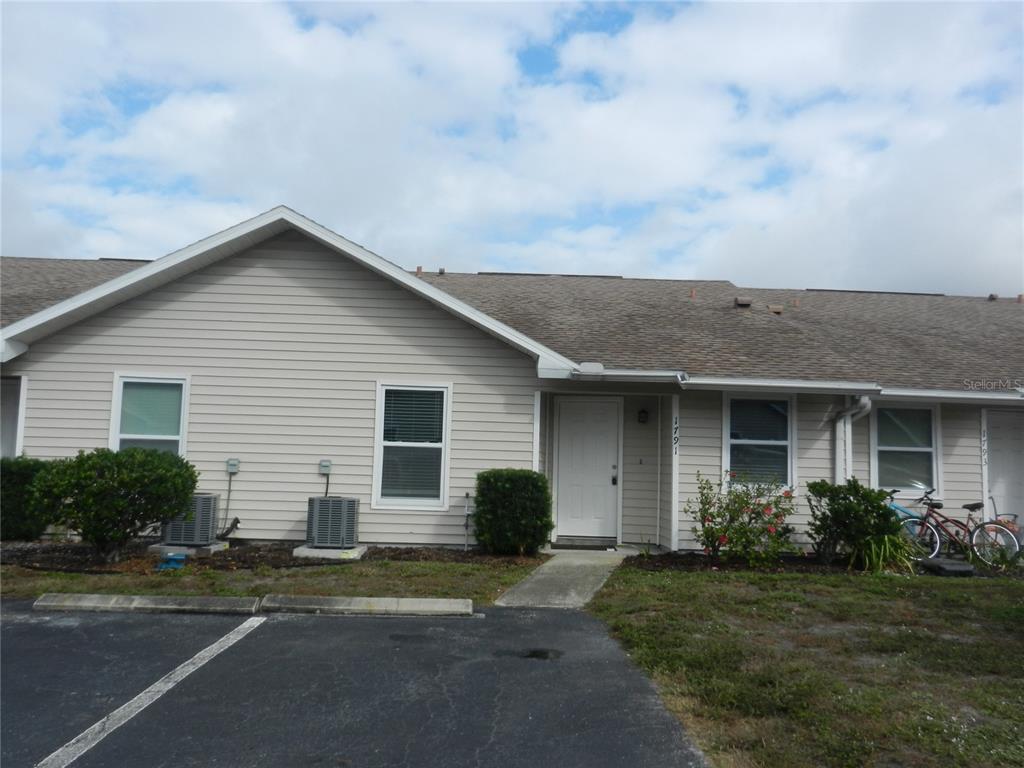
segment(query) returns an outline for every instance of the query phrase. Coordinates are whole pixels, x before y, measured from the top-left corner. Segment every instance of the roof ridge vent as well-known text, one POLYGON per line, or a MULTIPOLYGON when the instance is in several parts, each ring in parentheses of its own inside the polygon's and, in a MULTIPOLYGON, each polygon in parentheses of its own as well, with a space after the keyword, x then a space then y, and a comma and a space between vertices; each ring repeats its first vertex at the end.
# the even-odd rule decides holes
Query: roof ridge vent
POLYGON ((735 306, 738 307, 747 308, 751 306, 753 302, 752 298, 748 296, 737 296, 734 300, 735 306))

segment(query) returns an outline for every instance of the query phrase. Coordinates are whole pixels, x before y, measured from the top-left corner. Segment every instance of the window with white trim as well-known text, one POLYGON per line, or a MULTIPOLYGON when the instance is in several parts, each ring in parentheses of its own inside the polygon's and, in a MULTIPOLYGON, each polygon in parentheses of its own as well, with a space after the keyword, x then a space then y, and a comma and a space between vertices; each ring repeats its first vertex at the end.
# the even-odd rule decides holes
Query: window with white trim
POLYGON ((447 447, 449 391, 448 386, 424 386, 380 385, 378 395, 378 419, 374 495, 375 503, 385 505, 447 507, 447 447))
POLYGON ((114 428, 110 447, 117 450, 134 447, 160 450, 184 455, 184 438, 186 383, 185 379, 170 379, 119 377, 115 391, 114 428))
POLYGON ((922 487, 929 489, 936 487, 936 447, 934 413, 932 407, 878 407, 875 411, 875 440, 876 486, 885 489, 912 490, 922 487))
POLYGON ((762 482, 774 482, 784 485, 791 485, 791 402, 787 399, 759 399, 732 397, 727 400, 728 405, 727 466, 727 470, 737 481, 762 482))

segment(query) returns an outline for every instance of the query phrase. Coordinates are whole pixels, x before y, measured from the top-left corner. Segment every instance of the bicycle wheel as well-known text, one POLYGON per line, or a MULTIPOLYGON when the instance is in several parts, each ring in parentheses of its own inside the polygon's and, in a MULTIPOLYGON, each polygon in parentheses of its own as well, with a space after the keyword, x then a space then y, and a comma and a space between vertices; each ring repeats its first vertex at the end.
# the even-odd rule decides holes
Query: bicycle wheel
POLYGON ((983 562, 988 565, 1005 565, 1011 562, 1018 554, 1020 546, 1013 532, 1003 524, 992 521, 979 524, 971 531, 970 538, 971 551, 983 562))
POLYGON ((901 536, 911 544, 914 552, 912 558, 917 561, 934 557, 938 553, 940 546, 940 534, 934 525, 919 518, 906 518, 901 523, 901 536))

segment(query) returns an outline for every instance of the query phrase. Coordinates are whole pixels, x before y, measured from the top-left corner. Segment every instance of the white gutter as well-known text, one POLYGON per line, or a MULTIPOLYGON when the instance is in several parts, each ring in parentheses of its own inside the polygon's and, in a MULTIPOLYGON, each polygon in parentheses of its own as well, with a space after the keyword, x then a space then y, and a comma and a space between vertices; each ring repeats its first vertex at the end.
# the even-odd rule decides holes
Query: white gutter
POLYGON ((839 381, 824 381, 792 379, 746 378, 711 376, 688 376, 682 373, 677 381, 683 389, 723 389, 733 391, 787 391, 840 394, 877 394, 883 390, 878 383, 839 381))
POLYGON ((891 401, 908 400, 940 400, 944 402, 977 403, 993 402, 998 403, 1014 403, 1024 405, 1024 387, 1018 387, 1011 390, 988 391, 962 390, 931 390, 900 388, 882 388, 878 396, 891 401))
POLYGON ((677 381, 679 376, 685 375, 678 371, 670 370, 607 369, 583 366, 594 366, 595 364, 584 364, 572 371, 571 378, 578 380, 611 381, 627 381, 661 383, 677 381))

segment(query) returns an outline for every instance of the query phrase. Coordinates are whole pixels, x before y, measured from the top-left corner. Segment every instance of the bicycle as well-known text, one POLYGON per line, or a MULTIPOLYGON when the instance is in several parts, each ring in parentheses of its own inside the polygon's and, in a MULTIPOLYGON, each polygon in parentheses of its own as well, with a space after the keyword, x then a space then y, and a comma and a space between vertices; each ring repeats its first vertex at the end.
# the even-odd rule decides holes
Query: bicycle
POLYGON ((1015 559, 1021 548, 1015 533, 1006 525, 995 520, 975 522, 973 514, 984 508, 983 501, 961 505, 968 513, 966 523, 951 518, 940 512, 944 505, 930 496, 936 490, 932 487, 914 502, 925 506, 925 515, 917 514, 894 502, 895 491, 890 492, 890 506, 901 519, 901 532, 913 545, 918 555, 917 560, 935 557, 944 546, 950 552, 955 544, 967 556, 972 555, 988 566, 1002 565, 1015 559))

